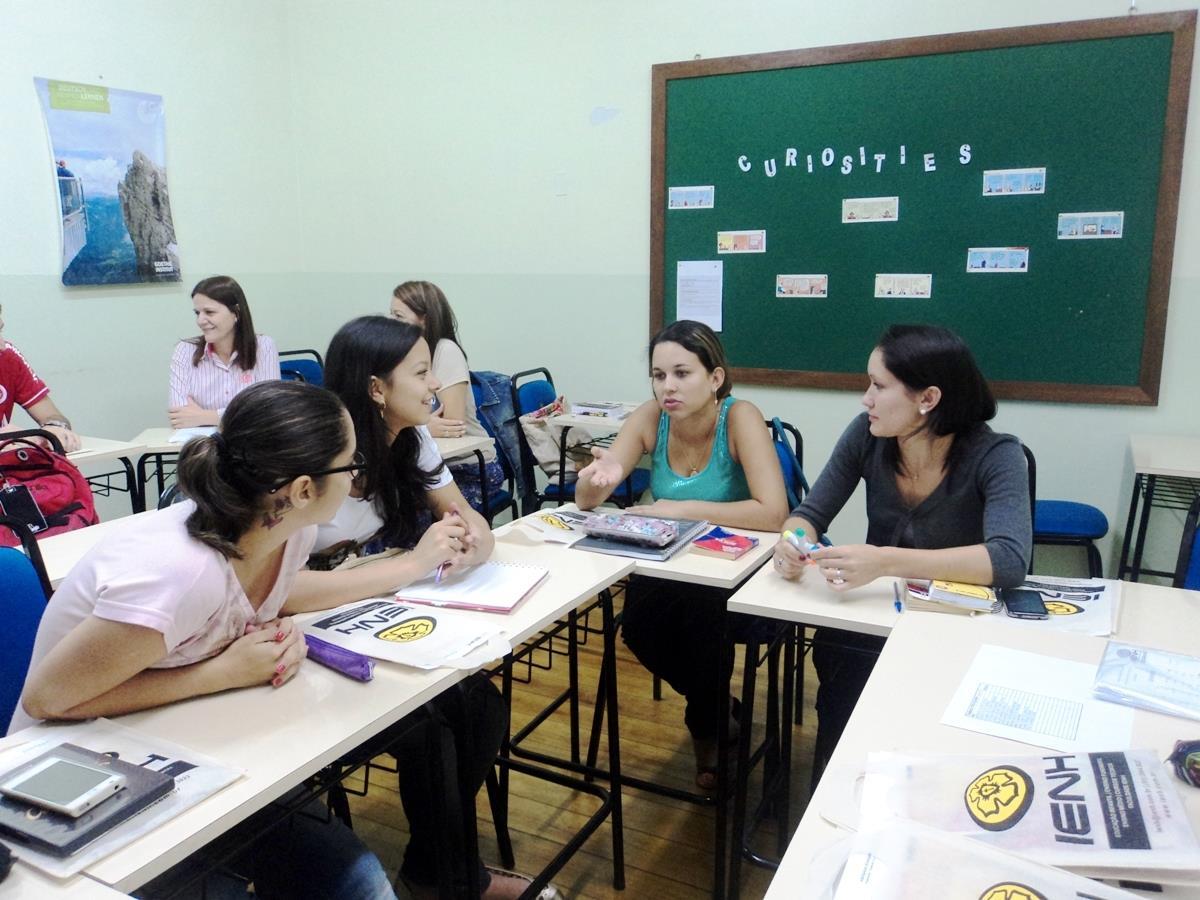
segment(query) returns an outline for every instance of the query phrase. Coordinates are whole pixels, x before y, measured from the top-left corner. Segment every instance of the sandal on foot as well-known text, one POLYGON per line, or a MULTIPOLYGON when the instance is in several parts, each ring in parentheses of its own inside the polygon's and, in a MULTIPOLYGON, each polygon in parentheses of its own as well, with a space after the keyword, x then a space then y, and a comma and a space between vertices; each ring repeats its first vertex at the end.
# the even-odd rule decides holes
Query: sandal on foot
MULTIPOLYGON (((519 882, 519 887, 514 885, 519 896, 533 881, 532 876, 491 866, 484 866, 491 877, 492 883, 487 891, 483 893, 482 897, 487 898, 493 887, 498 887, 497 880, 502 879, 506 881, 519 882)), ((549 884, 536 895, 536 900, 566 900, 563 894, 554 884, 549 884)))

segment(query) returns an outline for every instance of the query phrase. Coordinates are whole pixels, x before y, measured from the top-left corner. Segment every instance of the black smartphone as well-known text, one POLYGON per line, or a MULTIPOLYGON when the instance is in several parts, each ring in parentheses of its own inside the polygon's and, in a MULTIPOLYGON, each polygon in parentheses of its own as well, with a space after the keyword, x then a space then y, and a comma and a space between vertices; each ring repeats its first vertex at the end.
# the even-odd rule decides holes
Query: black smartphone
POLYGON ((1049 613, 1042 596, 1038 591, 1020 588, 1001 589, 1000 595, 1006 607, 1007 614, 1015 618, 1032 619, 1048 619, 1049 613))
POLYGON ((6 486, 0 490, 0 512, 25 524, 35 533, 45 530, 48 526, 44 516, 27 486, 18 484, 6 486))

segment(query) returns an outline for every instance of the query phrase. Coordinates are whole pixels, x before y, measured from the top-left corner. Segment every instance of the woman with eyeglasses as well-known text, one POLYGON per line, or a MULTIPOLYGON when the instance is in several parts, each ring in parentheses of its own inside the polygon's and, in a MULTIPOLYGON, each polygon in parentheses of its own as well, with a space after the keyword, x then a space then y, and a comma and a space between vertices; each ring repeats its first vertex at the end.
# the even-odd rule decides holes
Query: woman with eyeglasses
MULTIPOLYGON (((487 560, 495 542, 485 520, 466 501, 439 454, 429 428, 439 384, 433 373, 430 348, 418 326, 379 315, 350 320, 335 334, 325 356, 325 384, 348 408, 366 464, 334 518, 318 530, 317 550, 334 550, 333 562, 349 548, 364 556, 398 548, 409 551, 396 558, 409 567, 404 584, 431 573, 442 563, 458 568, 487 560)), ((530 884, 528 877, 491 868, 467 856, 457 771, 465 774, 463 788, 477 794, 494 762, 507 724, 507 710, 497 688, 481 673, 466 679, 461 686, 426 705, 423 721, 403 721, 399 741, 388 749, 397 756, 400 794, 411 832, 399 875, 415 900, 437 897, 436 861, 439 844, 448 849, 456 885, 465 884, 469 866, 476 866, 483 897, 493 900, 519 897, 530 884), (430 727, 441 747, 441 761, 435 766, 428 753, 430 727), (432 825, 436 804, 444 810, 446 828, 440 836, 432 825)), ((539 895, 547 900, 558 895, 552 886, 539 895)))
MULTIPOLYGON (((230 689, 268 684, 281 689, 295 674, 307 653, 303 636, 290 615, 335 606, 388 591, 403 578, 404 568, 396 559, 344 572, 313 572, 302 569, 322 524, 340 508, 359 469, 353 424, 335 395, 304 383, 266 382, 248 387, 230 402, 217 433, 183 445, 177 475, 187 501, 117 526, 75 566, 49 601, 38 631, 24 691, 9 730, 14 731, 41 719, 76 719, 118 715, 230 689)), ((388 880, 375 857, 346 828, 297 816, 289 827, 273 830, 250 856, 265 865, 253 872, 258 895, 280 897, 393 896, 388 880)))
MULTIPOLYGON (((429 281, 406 281, 394 289, 390 304, 390 317, 419 327, 430 348, 432 372, 439 384, 436 393, 439 405, 427 424, 431 434, 436 437, 488 436, 480 421, 472 390, 467 358, 458 337, 456 317, 443 291, 429 281)), ((473 457, 450 461, 448 465, 458 487, 473 508, 482 511, 482 492, 479 467, 473 457)), ((485 462, 484 476, 489 494, 494 495, 504 482, 504 474, 494 449, 483 450, 485 462)))

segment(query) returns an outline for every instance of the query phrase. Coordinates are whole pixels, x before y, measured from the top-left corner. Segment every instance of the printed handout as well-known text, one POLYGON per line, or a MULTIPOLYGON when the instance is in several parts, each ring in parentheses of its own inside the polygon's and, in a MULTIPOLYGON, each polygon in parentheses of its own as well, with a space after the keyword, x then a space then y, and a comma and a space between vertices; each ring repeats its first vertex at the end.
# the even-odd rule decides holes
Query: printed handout
POLYGON ((717 235, 717 253, 722 254, 753 253, 766 253, 766 230, 747 230, 745 231, 720 231, 717 235))
POLYGON ((989 197, 1040 194, 1045 194, 1046 174, 1045 168, 1019 168, 1015 169, 984 170, 982 186, 982 194, 989 197))
POLYGON ((713 209, 715 204, 715 186, 697 186, 673 187, 669 188, 668 203, 668 209, 672 210, 681 209, 713 209))
POLYGON ((803 297, 824 298, 828 297, 828 274, 790 274, 776 276, 776 297, 803 297))
POLYGON ((722 331, 723 261, 678 261, 676 285, 676 318, 694 320, 704 323, 717 332, 722 331))
POLYGON ((899 219, 899 197, 844 198, 842 202, 842 223, 883 222, 893 222, 899 219))
POLYGON ((1123 238, 1123 211, 1060 213, 1058 217, 1057 237, 1061 240, 1116 239, 1123 238))
POLYGON ((918 298, 923 299, 931 297, 932 291, 932 274, 912 274, 880 273, 875 275, 874 298, 918 298))
POLYGON ((1029 261, 1029 247, 981 247, 983 248, 968 248, 966 271, 970 273, 1023 273, 1028 271, 1029 261))

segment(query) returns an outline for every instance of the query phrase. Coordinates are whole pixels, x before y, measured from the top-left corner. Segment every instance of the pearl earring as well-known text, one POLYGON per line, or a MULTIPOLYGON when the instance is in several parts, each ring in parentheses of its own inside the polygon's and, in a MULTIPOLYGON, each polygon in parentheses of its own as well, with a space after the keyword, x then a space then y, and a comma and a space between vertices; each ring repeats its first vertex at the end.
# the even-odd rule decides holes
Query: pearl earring
POLYGON ((919 408, 919 412, 922 416, 926 415, 928 411, 927 409, 922 407, 923 408, 919 408))

